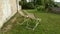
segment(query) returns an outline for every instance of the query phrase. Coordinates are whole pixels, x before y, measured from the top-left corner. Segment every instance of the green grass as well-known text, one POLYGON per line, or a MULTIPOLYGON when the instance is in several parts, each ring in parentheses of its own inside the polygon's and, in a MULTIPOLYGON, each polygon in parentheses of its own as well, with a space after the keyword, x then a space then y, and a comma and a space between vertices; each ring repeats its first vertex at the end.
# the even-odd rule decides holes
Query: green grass
MULTIPOLYGON (((5 34, 60 34, 60 15, 59 14, 47 13, 41 12, 34 10, 23 10, 29 12, 30 13, 34 13, 36 17, 42 18, 41 19, 41 21, 37 28, 33 31, 33 30, 26 29, 24 24, 23 26, 22 24, 22 26, 16 23, 18 21, 19 22, 23 22, 24 17, 20 16, 18 15, 20 14, 18 14, 14 16, 18 19, 17 20, 13 25, 12 29, 8 30, 5 34)), ((10 21, 6 22, 9 23, 10 23, 10 21)))

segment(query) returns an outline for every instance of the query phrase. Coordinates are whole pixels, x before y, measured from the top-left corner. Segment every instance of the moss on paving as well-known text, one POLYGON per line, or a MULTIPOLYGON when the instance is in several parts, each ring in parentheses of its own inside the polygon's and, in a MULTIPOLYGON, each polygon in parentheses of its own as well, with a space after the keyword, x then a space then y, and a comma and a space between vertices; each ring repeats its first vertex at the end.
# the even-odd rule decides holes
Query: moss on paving
MULTIPOLYGON (((36 17, 38 17, 42 19, 42 20, 38 26, 34 31, 32 30, 26 29, 25 26, 27 25, 20 25, 17 23, 18 20, 19 23, 23 22, 24 18, 25 17, 23 17, 18 14, 17 14, 12 18, 16 17, 17 19, 16 18, 17 21, 15 22, 14 23, 12 28, 5 33, 6 34, 60 34, 60 14, 47 13, 42 13, 44 12, 40 13, 39 11, 31 10, 23 10, 28 12, 31 13, 35 13, 36 17)), ((9 24, 10 23, 10 19, 7 23, 9 24)), ((2 30, 4 28, 3 26, 2 30)))

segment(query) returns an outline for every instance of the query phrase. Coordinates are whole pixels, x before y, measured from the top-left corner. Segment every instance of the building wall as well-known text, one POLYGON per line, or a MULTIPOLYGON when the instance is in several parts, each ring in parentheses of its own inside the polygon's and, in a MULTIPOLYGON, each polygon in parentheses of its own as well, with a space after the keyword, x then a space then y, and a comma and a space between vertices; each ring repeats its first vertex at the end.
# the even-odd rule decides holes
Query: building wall
POLYGON ((3 0, 0 0, 0 29, 3 23, 2 24, 3 20, 2 22, 3 14, 3 10, 4 6, 3 3, 4 5, 3 0))
POLYGON ((12 15, 13 14, 17 11, 17 7, 16 0, 10 0, 11 10, 12 15))
POLYGON ((6 21, 10 19, 10 17, 12 17, 17 11, 17 5, 16 0, 0 0, 0 29, 6 21))

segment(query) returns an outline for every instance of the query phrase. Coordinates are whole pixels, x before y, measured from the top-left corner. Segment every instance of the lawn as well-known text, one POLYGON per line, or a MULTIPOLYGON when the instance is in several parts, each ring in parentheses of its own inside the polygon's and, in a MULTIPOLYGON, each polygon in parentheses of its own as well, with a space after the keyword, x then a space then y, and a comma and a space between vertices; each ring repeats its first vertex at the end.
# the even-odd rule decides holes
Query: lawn
MULTIPOLYGON (((46 13, 34 10, 24 10, 22 11, 27 11, 27 12, 35 14, 35 16, 41 18, 41 21, 39 25, 38 26, 34 31, 30 29, 26 29, 25 26, 26 25, 20 25, 16 22, 20 22, 18 23, 23 22, 24 17, 23 17, 18 14, 17 14, 14 16, 13 16, 12 20, 15 16, 17 18, 16 21, 11 25, 13 25, 11 29, 10 29, 6 32, 3 34, 60 34, 60 14, 48 13, 46 13)), ((2 28, 3 30, 6 25, 11 23, 11 20, 10 20, 6 23, 5 23, 3 28, 2 28)))

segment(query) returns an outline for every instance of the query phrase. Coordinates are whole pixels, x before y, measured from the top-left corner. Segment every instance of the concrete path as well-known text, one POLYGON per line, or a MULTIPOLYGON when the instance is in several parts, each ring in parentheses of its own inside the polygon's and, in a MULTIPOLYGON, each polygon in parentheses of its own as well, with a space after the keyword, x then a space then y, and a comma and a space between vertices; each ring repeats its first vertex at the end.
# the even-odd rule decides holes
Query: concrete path
POLYGON ((30 19, 35 19, 35 15, 32 13, 28 13, 27 11, 22 12, 24 11, 19 11, 19 12, 22 16, 32 18, 30 19), (26 14, 23 13, 25 12, 26 14))

